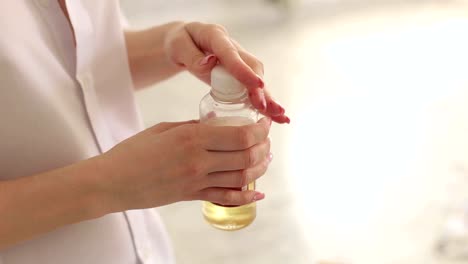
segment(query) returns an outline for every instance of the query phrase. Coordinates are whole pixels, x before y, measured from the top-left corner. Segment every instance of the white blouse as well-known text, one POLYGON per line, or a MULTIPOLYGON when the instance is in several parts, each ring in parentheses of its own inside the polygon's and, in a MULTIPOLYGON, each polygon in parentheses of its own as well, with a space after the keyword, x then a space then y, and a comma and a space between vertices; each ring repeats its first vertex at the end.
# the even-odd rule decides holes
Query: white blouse
MULTIPOLYGON (((2 123, 0 130, 0 180, 4 180, 38 173, 74 163, 101 153, 141 130, 141 122, 136 108, 123 35, 118 0, 67 0, 70 19, 75 30, 76 48, 73 39, 73 34, 57 0, 16 0, 3 2, 0 12, 0 119, 2 123)), ((153 210, 135 210, 112 214, 101 218, 64 227, 34 239, 9 248, 0 252, 0 264, 71 264, 96 263, 129 264, 142 263, 149 264, 174 263, 173 257, 167 235, 159 217, 153 210)))

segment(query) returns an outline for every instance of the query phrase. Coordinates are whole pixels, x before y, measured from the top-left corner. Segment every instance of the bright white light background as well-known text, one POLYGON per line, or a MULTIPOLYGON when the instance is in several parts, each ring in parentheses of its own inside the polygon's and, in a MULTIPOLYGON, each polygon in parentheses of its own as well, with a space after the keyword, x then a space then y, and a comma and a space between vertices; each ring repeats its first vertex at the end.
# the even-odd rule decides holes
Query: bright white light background
POLYGON ((329 23, 322 33, 306 39, 296 55, 302 64, 293 80, 293 86, 301 96, 294 96, 294 128, 289 137, 289 167, 292 191, 298 195, 299 210, 298 216, 313 251, 320 256, 345 259, 358 263, 442 263, 429 258, 446 200, 452 201, 457 192, 468 192, 466 181, 464 188, 453 189, 453 182, 458 180, 457 168, 468 164, 468 20, 463 11, 445 10, 439 6, 433 9, 414 9, 404 13, 380 12, 354 19, 346 18, 329 23), (309 63, 318 59, 325 61, 324 68, 308 67, 309 63))

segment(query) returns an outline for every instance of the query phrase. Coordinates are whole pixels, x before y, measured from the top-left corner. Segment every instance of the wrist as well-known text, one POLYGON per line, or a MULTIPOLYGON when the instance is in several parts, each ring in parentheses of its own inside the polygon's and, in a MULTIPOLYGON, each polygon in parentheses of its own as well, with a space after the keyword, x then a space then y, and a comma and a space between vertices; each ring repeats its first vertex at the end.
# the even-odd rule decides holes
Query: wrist
POLYGON ((181 62, 177 60, 177 59, 173 53, 174 48, 173 45, 173 40, 179 36, 181 31, 185 31, 185 27, 187 23, 182 21, 175 21, 161 26, 165 28, 163 38, 163 44, 165 57, 167 61, 171 67, 175 67, 178 71, 185 70, 184 65, 181 65, 181 62))
POLYGON ((185 26, 185 22, 177 21, 143 30, 139 31, 131 31, 125 32, 125 39, 130 70, 135 87, 138 89, 166 79, 178 73, 185 68, 179 66, 171 54, 171 50, 170 39, 174 37, 180 29, 185 26))
POLYGON ((85 172, 81 175, 78 175, 78 186, 82 186, 81 199, 87 209, 88 218, 96 218, 101 217, 107 214, 120 211, 112 193, 109 182, 111 171, 106 164, 102 155, 97 156, 77 164, 76 166, 83 166, 80 171, 85 172))

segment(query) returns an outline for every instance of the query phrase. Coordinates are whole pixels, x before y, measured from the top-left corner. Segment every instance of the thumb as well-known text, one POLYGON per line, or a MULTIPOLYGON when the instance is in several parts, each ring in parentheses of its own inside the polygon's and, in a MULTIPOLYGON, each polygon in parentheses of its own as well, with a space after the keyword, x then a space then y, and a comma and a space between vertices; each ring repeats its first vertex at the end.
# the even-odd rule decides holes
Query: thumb
POLYGON ((199 79, 204 82, 208 84, 210 84, 211 78, 210 79, 211 74, 211 70, 215 67, 218 61, 218 58, 213 54, 209 54, 203 55, 202 53, 198 53, 195 57, 197 59, 192 59, 193 63, 187 68, 189 72, 196 76, 199 79))
POLYGON ((195 124, 199 123, 199 120, 188 120, 190 121, 174 122, 163 122, 153 126, 154 127, 149 128, 149 131, 150 129, 152 133, 154 133, 158 134, 177 127, 180 126, 190 124, 195 124))

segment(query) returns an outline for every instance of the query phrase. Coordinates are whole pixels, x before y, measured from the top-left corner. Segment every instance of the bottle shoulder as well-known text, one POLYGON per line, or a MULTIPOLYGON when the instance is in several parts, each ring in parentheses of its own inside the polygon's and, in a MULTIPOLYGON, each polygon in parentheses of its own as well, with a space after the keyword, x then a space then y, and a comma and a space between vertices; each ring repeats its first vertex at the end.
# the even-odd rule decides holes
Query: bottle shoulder
POLYGON ((203 120, 214 117, 245 117, 251 120, 257 121, 258 117, 258 112, 252 105, 249 99, 247 98, 233 102, 224 102, 216 99, 210 94, 206 94, 203 98, 200 103, 200 118, 203 120))

